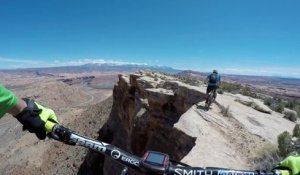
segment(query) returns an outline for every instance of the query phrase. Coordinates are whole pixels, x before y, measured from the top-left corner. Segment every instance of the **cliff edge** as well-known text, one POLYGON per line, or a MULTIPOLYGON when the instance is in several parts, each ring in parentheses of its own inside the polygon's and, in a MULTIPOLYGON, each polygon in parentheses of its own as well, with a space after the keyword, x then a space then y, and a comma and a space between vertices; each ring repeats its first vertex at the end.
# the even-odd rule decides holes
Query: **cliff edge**
MULTIPOLYGON (((193 166, 198 166, 205 167, 210 166, 239 169, 251 169, 254 163, 253 161, 260 149, 269 144, 276 145, 277 135, 286 130, 291 131, 295 124, 283 118, 282 114, 277 113, 269 109, 259 100, 243 96, 224 93, 218 95, 216 101, 208 112, 204 107, 205 93, 206 89, 205 85, 197 86, 193 86, 180 82, 176 78, 158 73, 146 72, 139 72, 139 73, 127 75, 119 75, 119 82, 114 86, 113 93, 113 104, 110 116, 105 124, 100 130, 98 139, 112 144, 138 156, 142 156, 146 150, 154 150, 167 153, 173 159, 178 160, 193 166), (264 110, 258 110, 240 101, 250 100, 264 110)), ((121 171, 122 167, 108 158, 93 152, 89 152, 84 162, 80 167, 79 174, 114 174, 121 171)))

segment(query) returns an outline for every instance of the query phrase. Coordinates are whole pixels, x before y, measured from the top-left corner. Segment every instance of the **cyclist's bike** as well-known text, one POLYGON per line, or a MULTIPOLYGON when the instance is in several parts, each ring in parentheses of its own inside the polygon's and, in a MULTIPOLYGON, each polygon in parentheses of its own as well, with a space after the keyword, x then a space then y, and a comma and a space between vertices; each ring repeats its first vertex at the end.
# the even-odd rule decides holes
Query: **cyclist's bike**
POLYGON ((217 93, 217 89, 213 89, 215 90, 211 90, 208 95, 207 103, 205 103, 205 107, 208 111, 211 105, 215 100, 215 94, 217 93))
POLYGON ((91 149, 108 157, 125 166, 122 172, 119 173, 122 175, 128 175, 128 168, 144 173, 147 175, 281 175, 280 171, 277 170, 273 172, 252 171, 242 170, 236 170, 221 168, 209 167, 205 168, 197 167, 191 167, 183 163, 171 160, 167 154, 162 153, 154 151, 147 151, 143 157, 138 157, 112 145, 83 136, 80 135, 69 129, 57 124, 50 128, 47 124, 49 121, 46 124, 47 131, 52 132, 48 135, 52 138, 70 145, 75 145, 80 146, 91 149))

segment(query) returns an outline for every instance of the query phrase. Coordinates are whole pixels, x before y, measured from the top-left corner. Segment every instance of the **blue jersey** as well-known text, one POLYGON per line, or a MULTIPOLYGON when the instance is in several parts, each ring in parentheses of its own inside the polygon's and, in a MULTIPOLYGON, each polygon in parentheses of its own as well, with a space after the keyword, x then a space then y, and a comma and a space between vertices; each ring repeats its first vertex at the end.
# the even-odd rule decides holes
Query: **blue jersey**
MULTIPOLYGON (((208 81, 208 86, 218 86, 220 84, 221 78, 220 74, 217 74, 217 82, 216 83, 212 83, 208 81)), ((210 80, 210 76, 213 74, 211 74, 207 76, 207 79, 210 80)))

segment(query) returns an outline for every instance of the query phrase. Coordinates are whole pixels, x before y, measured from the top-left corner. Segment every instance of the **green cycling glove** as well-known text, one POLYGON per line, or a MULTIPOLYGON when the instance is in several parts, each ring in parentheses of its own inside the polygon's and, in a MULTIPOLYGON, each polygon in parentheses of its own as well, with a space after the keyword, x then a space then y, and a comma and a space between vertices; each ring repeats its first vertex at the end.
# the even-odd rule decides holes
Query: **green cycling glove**
POLYGON ((56 115, 53 110, 42 106, 37 103, 35 103, 41 111, 40 115, 39 116, 43 122, 45 122, 44 128, 47 133, 52 131, 52 129, 54 126, 54 125, 59 123, 56 115), (51 122, 46 122, 49 121, 51 122))
POLYGON ((300 156, 290 156, 288 157, 279 163, 280 164, 273 169, 275 169, 282 170, 282 175, 300 175, 300 156), (287 170, 289 171, 286 171, 287 170))
POLYGON ((26 102, 27 106, 21 113, 16 116, 15 116, 18 120, 19 122, 23 124, 23 130, 27 130, 32 133, 35 133, 38 138, 42 140, 46 138, 46 134, 51 131, 55 123, 59 123, 55 114, 53 110, 47 108, 40 105, 29 99, 24 99, 25 103, 26 102), (50 122, 47 121, 52 121, 50 122))

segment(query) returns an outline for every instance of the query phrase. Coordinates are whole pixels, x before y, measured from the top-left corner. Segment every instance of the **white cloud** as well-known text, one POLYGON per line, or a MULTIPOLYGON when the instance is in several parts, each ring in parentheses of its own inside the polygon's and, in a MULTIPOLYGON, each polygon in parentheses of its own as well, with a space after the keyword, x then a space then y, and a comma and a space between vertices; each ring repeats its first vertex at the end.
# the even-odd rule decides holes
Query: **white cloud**
POLYGON ((3 64, 3 62, 8 63, 21 63, 30 64, 38 62, 34 60, 30 60, 18 59, 6 58, 0 57, 0 60, 3 64))
POLYGON ((1 63, 0 68, 25 68, 42 67, 46 67, 65 66, 77 66, 87 64, 105 64, 124 65, 147 65, 147 63, 128 62, 122 61, 109 60, 101 59, 85 59, 69 60, 67 61, 56 59, 52 61, 45 61, 29 60, 10 58, 6 58, 0 57, 0 62, 6 64, 2 64, 1 63))
POLYGON ((116 61, 112 60, 98 59, 77 59, 79 60, 63 61, 55 60, 54 62, 60 65, 61 66, 81 65, 88 64, 106 64, 123 65, 147 65, 147 63, 140 63, 132 62, 116 61))
POLYGON ((14 58, 8 58, 0 57, 0 69, 12 69, 21 68, 38 67, 46 67, 42 65, 46 64, 43 61, 35 60, 22 59, 14 58))

